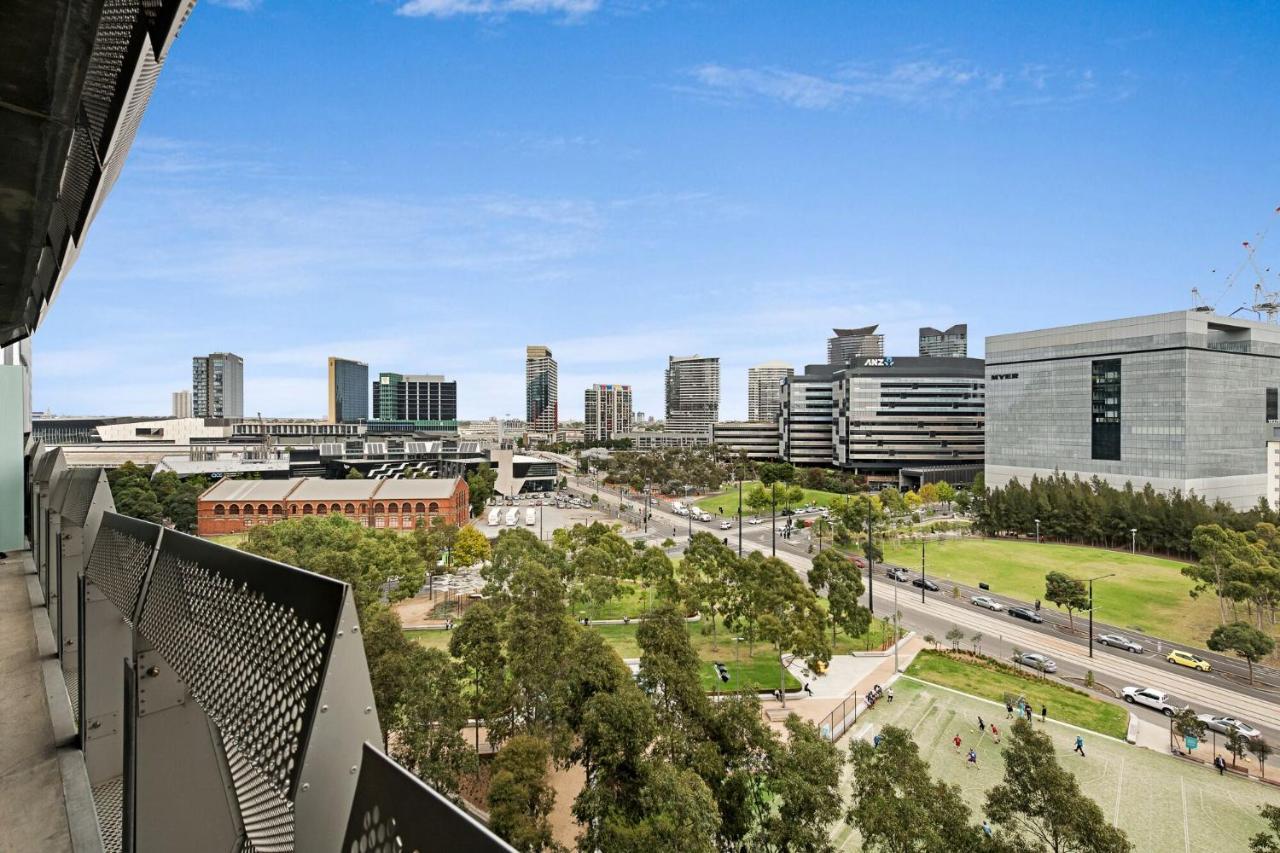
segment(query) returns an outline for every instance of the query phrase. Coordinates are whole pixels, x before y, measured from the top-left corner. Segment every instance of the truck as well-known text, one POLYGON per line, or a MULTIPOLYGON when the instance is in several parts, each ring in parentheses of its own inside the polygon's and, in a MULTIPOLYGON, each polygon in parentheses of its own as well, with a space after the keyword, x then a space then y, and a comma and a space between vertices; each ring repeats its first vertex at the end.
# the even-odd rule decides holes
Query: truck
POLYGON ((489 512, 487 522, 488 526, 497 526, 500 524, 501 512, 501 508, 494 507, 489 512))
POLYGON ((535 524, 537 519, 537 511, 532 507, 526 508, 525 517, 525 523, 527 526, 531 526, 535 524))
POLYGON ((681 514, 685 507, 684 503, 680 501, 674 501, 672 504, 672 510, 677 514, 681 514))
POLYGON ((520 511, 518 507, 511 507, 507 512, 505 520, 505 524, 508 526, 514 526, 518 524, 519 520, 520 511))

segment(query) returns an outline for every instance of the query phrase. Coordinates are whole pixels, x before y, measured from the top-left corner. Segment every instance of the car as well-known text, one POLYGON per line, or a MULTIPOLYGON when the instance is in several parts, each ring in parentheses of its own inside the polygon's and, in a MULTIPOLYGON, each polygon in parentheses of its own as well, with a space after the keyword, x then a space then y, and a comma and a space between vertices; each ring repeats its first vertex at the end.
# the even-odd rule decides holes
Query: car
POLYGON ((923 577, 916 577, 911 582, 914 587, 927 589, 925 590, 936 592, 940 590, 939 585, 933 581, 923 577))
POLYGON ((867 568, 867 563, 865 558, 855 555, 854 555, 849 558, 858 568, 867 568))
POLYGON ((1185 707, 1177 705, 1167 693, 1148 687, 1127 686, 1122 689, 1122 696, 1125 701, 1131 704, 1140 704, 1161 712, 1167 716, 1173 717, 1185 707))
POLYGON ((1165 657, 1168 662, 1194 669, 1201 672, 1210 672, 1212 668, 1210 662, 1191 653, 1178 650, 1173 650, 1165 657))
POLYGON ((998 612, 1004 610, 1004 606, 989 596, 984 596, 980 595, 971 597, 971 603, 977 606, 990 610, 998 612))
POLYGON ((1124 636, 1115 634, 1099 635, 1095 641, 1102 645, 1122 649, 1131 653, 1141 654, 1144 650, 1142 645, 1124 636))
POLYGON ((1239 733, 1243 737, 1250 740, 1261 737, 1262 733, 1258 729, 1243 721, 1232 717, 1207 714, 1201 714, 1196 716, 1208 728, 1216 732, 1227 735, 1234 731, 1239 733))
POLYGON ((1039 653, 1029 652, 1021 652, 1014 655, 1013 660, 1017 663, 1047 673, 1053 673, 1057 671, 1057 666, 1056 662, 1044 655, 1039 653))
POLYGON ((1031 608, 1018 606, 1008 608, 1007 613, 1011 616, 1025 620, 1034 623, 1043 623, 1043 618, 1031 608))
POLYGON ((747 524, 753 525, 757 525, 762 523, 762 519, 756 517, 752 517, 747 520, 747 524))
POLYGON ((887 576, 898 582, 906 582, 910 579, 908 574, 905 569, 890 567, 885 572, 886 576, 887 576))
POLYGON ((720 522, 719 528, 722 530, 727 530, 731 529, 733 525, 731 521, 725 520, 720 522))

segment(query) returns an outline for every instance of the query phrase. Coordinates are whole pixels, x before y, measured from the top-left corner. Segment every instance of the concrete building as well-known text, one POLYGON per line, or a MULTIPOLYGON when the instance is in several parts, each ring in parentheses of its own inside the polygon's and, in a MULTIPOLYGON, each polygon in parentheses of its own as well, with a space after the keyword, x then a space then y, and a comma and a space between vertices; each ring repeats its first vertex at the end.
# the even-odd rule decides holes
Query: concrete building
POLYGON ((947 357, 964 358, 968 357, 967 346, 967 324, 955 324, 943 331, 930 327, 920 327, 919 332, 919 347, 918 352, 920 357, 947 357))
POLYGON ((828 365, 840 367, 857 359, 884 356, 884 335, 877 333, 878 323, 865 327, 850 329, 833 328, 834 336, 828 339, 827 358, 828 365))
POLYGON ((438 429, 457 431, 457 382, 444 379, 444 375, 414 375, 383 372, 373 386, 373 415, 376 420, 388 422, 408 422, 438 429))
POLYGON ((666 413, 664 428, 668 432, 706 434, 709 439, 713 424, 719 420, 720 379, 720 366, 718 357, 686 356, 670 356, 665 378, 666 413))
POLYGON ((632 388, 628 385, 606 384, 594 384, 584 392, 584 413, 583 438, 588 441, 608 441, 632 431, 634 422, 632 388))
POLYGON ((780 455, 788 462, 798 465, 831 466, 833 456, 833 385, 838 371, 830 365, 807 365, 803 373, 786 378, 781 388, 780 455))
POLYGON ((633 450, 652 450, 672 448, 706 446, 712 442, 712 429, 705 432, 679 432, 651 429, 644 429, 620 435, 616 438, 629 440, 633 450))
POLYGON ((748 369, 748 387, 747 391, 748 409, 748 422, 777 422, 781 409, 781 386, 783 381, 794 374, 794 369, 782 361, 769 361, 748 369))
POLYGON ((555 436, 559 426, 558 409, 558 366, 548 346, 532 345, 526 348, 526 420, 530 432, 555 436))
POLYGON ((171 415, 175 418, 188 418, 193 416, 192 399, 190 390, 180 390, 172 393, 171 398, 171 415))
POLYGON ((988 486, 1002 486, 1015 478, 1022 482, 1057 471, 1087 479, 1096 476, 1120 488, 1128 481, 1138 490, 1149 484, 1161 491, 1194 492, 1208 500, 1221 499, 1243 509, 1270 493, 1267 449, 1278 415, 1277 391, 1280 387, 1280 327, 1190 310, 1153 315, 988 337, 986 341, 987 416, 985 477, 988 486))
POLYGON ((243 381, 243 358, 232 353, 212 353, 206 356, 193 357, 192 415, 196 417, 242 418, 244 414, 243 381))
POLYGON ((328 423, 354 423, 369 418, 369 371, 367 363, 330 356, 328 360, 327 385, 328 393, 328 423))
POLYGON ((718 422, 714 425, 712 439, 715 444, 722 446, 735 456, 740 453, 745 453, 749 459, 756 461, 774 461, 780 457, 780 446, 779 425, 777 421, 718 422))

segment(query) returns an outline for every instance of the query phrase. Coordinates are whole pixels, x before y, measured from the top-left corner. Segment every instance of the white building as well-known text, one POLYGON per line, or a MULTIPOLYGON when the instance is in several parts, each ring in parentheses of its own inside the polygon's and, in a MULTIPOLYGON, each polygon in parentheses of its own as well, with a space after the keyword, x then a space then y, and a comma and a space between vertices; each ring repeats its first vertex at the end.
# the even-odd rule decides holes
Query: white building
POLYGON ((584 392, 584 423, 582 433, 584 439, 588 441, 608 441, 632 430, 634 422, 632 389, 630 385, 606 384, 594 384, 584 392))
POLYGON ((192 417, 192 403, 191 392, 188 390, 180 390, 172 393, 171 397, 172 403, 172 409, 171 413, 173 418, 187 418, 192 417))
POLYGON ((782 361, 769 361, 748 369, 748 422, 776 422, 781 411, 781 388, 783 381, 794 374, 794 369, 782 361))

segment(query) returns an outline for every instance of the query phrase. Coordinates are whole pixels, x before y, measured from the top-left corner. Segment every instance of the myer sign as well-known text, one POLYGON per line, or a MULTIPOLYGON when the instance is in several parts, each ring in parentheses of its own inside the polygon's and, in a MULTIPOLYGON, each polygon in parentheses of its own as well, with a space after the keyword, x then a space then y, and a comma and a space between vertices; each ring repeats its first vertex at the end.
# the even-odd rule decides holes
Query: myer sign
POLYGON ((864 367, 893 367, 893 357, 881 357, 879 358, 867 358, 864 362, 864 367))

